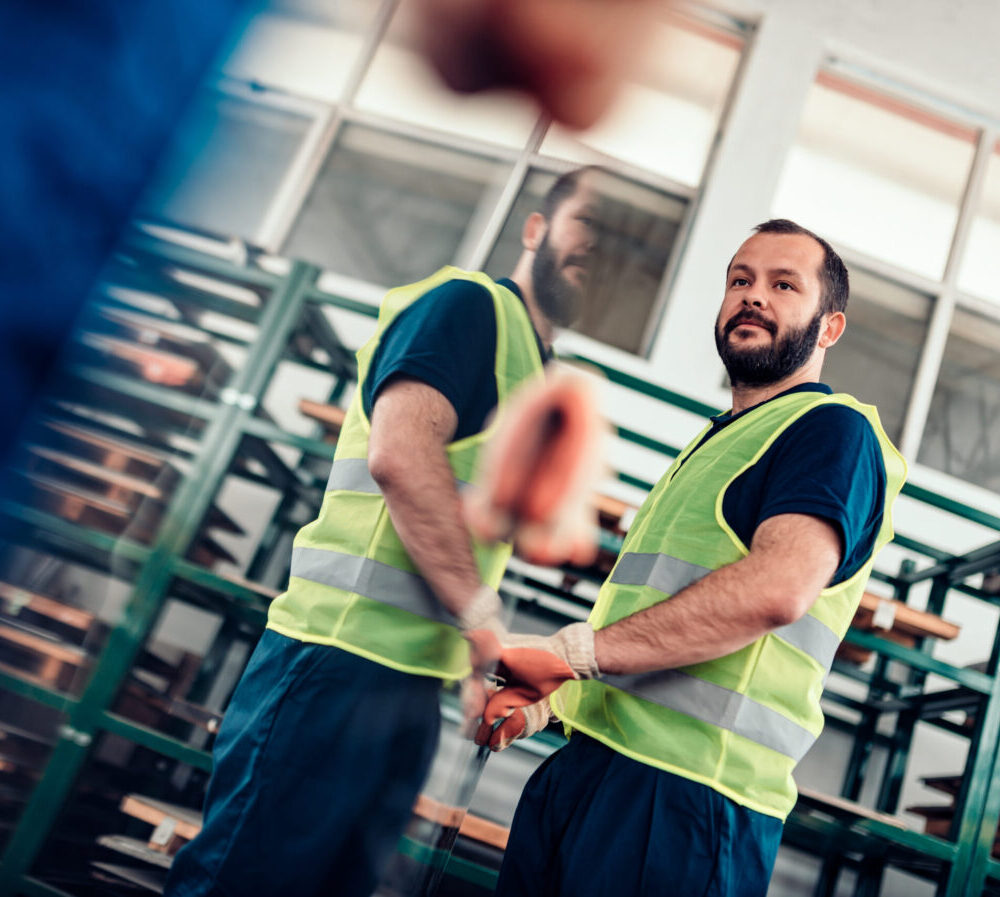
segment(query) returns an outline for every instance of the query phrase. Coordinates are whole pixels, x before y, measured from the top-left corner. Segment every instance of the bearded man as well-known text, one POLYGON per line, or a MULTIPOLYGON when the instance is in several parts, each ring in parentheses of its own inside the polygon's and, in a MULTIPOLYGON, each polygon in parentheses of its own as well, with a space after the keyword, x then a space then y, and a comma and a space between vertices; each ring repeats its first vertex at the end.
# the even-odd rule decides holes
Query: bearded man
POLYGON ((585 295, 600 232, 601 200, 593 182, 601 170, 587 167, 561 176, 523 226, 521 255, 510 278, 496 281, 484 274, 446 267, 423 281, 391 291, 381 305, 376 333, 358 353, 358 388, 344 423, 320 515, 295 538, 288 590, 271 603, 268 624, 227 710, 215 746, 202 831, 175 859, 165 892, 173 897, 197 895, 368 897, 397 843, 430 767, 440 728, 440 684, 470 675, 470 648, 462 633, 498 627, 501 606, 496 591, 511 551, 509 544, 481 544, 472 538, 462 518, 458 485, 471 480, 478 451, 490 433, 489 416, 521 382, 541 376, 556 328, 573 320, 585 295))
POLYGON ((627 897, 658 894, 764 897, 784 824, 797 796, 791 772, 822 730, 822 685, 860 600, 877 551, 892 538, 891 507, 905 479, 905 463, 883 432, 876 410, 819 382, 822 363, 844 331, 849 273, 827 241, 789 220, 772 220, 758 226, 732 257, 714 338, 732 386, 732 408, 717 417, 684 449, 646 499, 586 623, 575 623, 548 637, 508 637, 500 663, 507 685, 490 700, 476 740, 501 750, 517 735, 535 731, 554 714, 570 733, 569 744, 547 759, 528 782, 516 812, 496 893, 501 897, 627 897))

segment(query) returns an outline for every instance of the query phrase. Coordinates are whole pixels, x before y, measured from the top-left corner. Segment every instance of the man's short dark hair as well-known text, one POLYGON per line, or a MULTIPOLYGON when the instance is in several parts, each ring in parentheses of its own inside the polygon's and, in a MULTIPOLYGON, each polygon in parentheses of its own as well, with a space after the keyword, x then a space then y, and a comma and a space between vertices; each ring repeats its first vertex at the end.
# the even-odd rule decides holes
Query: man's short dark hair
POLYGON ((541 213, 547 220, 551 220, 556 211, 563 202, 575 194, 581 177, 588 172, 597 172, 606 171, 601 166, 593 165, 587 165, 560 175, 544 196, 541 209, 541 213))
POLYGON ((824 259, 819 271, 822 288, 820 300, 820 309, 821 313, 845 312, 849 295, 849 278, 848 269, 840 257, 827 241, 815 233, 788 219, 770 219, 753 228, 755 234, 786 234, 807 236, 815 240, 824 250, 824 259))

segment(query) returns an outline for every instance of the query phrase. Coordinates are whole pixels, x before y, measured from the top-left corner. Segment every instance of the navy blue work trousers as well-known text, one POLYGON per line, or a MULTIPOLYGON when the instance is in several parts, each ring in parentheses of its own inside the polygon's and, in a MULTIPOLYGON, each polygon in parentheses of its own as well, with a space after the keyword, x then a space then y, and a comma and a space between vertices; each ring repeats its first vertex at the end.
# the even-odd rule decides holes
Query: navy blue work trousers
POLYGON ((300 897, 368 897, 395 848, 429 770, 440 732, 439 679, 407 675, 333 647, 307 644, 266 629, 228 707, 214 749, 214 766, 206 797, 204 826, 200 834, 177 853, 165 893, 171 897, 268 897, 284 894, 300 897))
POLYGON ((713 897, 764 897, 783 830, 781 820, 743 808, 707 786, 634 761, 585 736, 575 733, 567 745, 548 758, 530 778, 517 807, 495 897, 713 897))

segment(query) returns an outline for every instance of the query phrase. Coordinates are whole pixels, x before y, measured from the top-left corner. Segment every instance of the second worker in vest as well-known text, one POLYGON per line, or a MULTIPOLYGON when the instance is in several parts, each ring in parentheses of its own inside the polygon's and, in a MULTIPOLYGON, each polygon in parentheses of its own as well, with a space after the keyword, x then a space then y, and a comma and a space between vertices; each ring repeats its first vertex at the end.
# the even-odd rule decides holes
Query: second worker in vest
POLYGON ((596 261, 600 199, 594 183, 601 171, 586 168, 560 177, 522 228, 522 253, 510 278, 495 281, 484 274, 447 267, 421 282, 391 291, 383 300, 375 334, 358 353, 358 388, 345 418, 320 515, 295 538, 288 590, 271 604, 267 628, 225 713, 214 749, 214 771, 207 792, 203 830, 175 859, 165 893, 171 895, 368 897, 397 842, 426 777, 438 738, 440 685, 470 674, 470 649, 462 630, 496 626, 501 603, 495 592, 510 554, 510 546, 474 543, 462 520, 458 488, 471 479, 478 450, 491 433, 490 414, 521 382, 541 376, 555 328, 574 319, 596 261))
POLYGON ((838 645, 849 626, 878 550, 892 538, 891 508, 905 478, 905 463, 884 433, 875 409, 819 383, 824 356, 844 333, 849 274, 827 242, 786 219, 760 224, 731 260, 715 340, 732 385, 732 409, 718 416, 683 450, 641 507, 589 619, 548 636, 509 636, 500 661, 509 686, 491 698, 477 739, 499 749, 546 724, 550 711, 571 731, 569 744, 546 760, 527 784, 515 815, 497 890, 498 897, 630 897, 634 895, 709 895, 713 897, 764 897, 785 819, 797 799, 791 772, 822 730, 820 695, 838 645), (496 732, 489 725, 510 714, 496 732))

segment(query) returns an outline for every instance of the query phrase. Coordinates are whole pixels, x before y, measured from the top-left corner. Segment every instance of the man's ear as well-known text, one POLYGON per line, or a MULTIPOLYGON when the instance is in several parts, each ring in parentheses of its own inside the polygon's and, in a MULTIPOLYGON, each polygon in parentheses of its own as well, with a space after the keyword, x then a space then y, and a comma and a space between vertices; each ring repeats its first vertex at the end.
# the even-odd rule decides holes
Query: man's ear
POLYGON ((846 327, 846 318, 843 312, 838 311, 825 316, 825 320, 821 329, 818 341, 818 346, 825 349, 834 345, 840 338, 846 327))
POLYGON ((523 248, 532 252, 536 251, 543 241, 547 228, 547 220, 540 212, 533 212, 525 221, 522 230, 522 244, 523 248))

